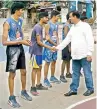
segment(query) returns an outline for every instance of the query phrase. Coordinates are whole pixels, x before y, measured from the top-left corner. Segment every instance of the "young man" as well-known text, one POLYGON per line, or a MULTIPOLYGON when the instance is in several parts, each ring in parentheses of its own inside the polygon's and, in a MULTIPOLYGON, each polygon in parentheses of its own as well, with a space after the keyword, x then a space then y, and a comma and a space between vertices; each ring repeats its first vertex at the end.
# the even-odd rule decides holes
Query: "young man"
MULTIPOLYGON (((44 48, 44 52, 43 53, 45 62, 44 69, 44 84, 49 87, 53 87, 52 86, 49 81, 47 77, 48 76, 48 72, 50 64, 51 64, 51 76, 50 81, 53 82, 60 83, 60 81, 54 76, 55 72, 55 69, 57 57, 57 52, 53 52, 47 48, 44 48)), ((57 46, 58 42, 58 27, 57 22, 59 18, 60 13, 59 12, 54 10, 54 11, 51 12, 51 19, 48 23, 45 28, 46 40, 45 44, 46 44, 52 47, 53 46, 57 46), (56 35, 53 34, 56 33, 56 35)))
MULTIPOLYGON (((70 51, 71 47, 70 45, 66 45, 68 46, 62 50, 62 58, 63 62, 62 60, 61 71, 60 80, 65 83, 66 82, 68 81, 65 79, 64 73, 65 67, 67 72, 66 73, 66 77, 68 78, 72 78, 72 76, 70 72, 70 67, 71 53, 71 49, 70 51)), ((64 26, 63 29, 63 41, 65 39, 67 34, 68 34, 69 30, 70 30, 71 24, 69 17, 69 12, 66 16, 67 21, 64 26)))
POLYGON ((71 11, 73 12, 70 12, 69 16, 72 23, 74 23, 66 37, 61 44, 56 47, 58 50, 62 50, 63 49, 71 42, 71 48, 72 64, 72 68, 73 72, 72 77, 72 82, 70 86, 70 91, 68 93, 64 94, 66 96, 77 95, 77 90, 79 86, 80 74, 81 66, 83 69, 85 78, 86 88, 87 86, 87 91, 82 95, 87 96, 88 96, 94 93, 93 79, 92 75, 91 66, 92 59, 92 55, 94 48, 94 40, 91 27, 90 26, 88 23, 80 21, 80 16, 79 12, 75 11, 71 11), (86 30, 87 27, 88 33, 86 30))
POLYGON ((36 95, 40 94, 36 91, 39 90, 46 90, 49 88, 42 86, 41 82, 40 84, 41 76, 42 62, 42 51, 43 47, 45 47, 51 50, 52 50, 52 47, 49 46, 45 44, 43 44, 43 29, 44 23, 45 25, 48 21, 48 12, 41 12, 39 15, 39 23, 37 23, 34 27, 32 31, 31 41, 32 43, 32 47, 31 45, 29 50, 31 55, 31 56, 33 59, 33 63, 32 78, 32 83, 31 90, 30 90, 32 94, 36 96, 36 95), (35 85, 36 75, 37 77, 37 85, 35 85))
POLYGON ((31 97, 27 94, 26 87, 26 74, 25 57, 24 50, 22 44, 29 46, 30 46, 30 41, 26 40, 23 40, 22 23, 23 22, 21 18, 20 17, 23 13, 24 4, 17 2, 19 3, 14 3, 11 8, 11 12, 12 16, 6 20, 3 26, 3 31, 2 42, 4 46, 7 46, 6 52, 7 56, 7 60, 6 69, 7 72, 11 72, 9 74, 8 80, 9 86, 9 90, 10 94, 8 102, 12 107, 16 108, 20 107, 19 102, 18 104, 14 95, 14 79, 16 74, 16 70, 19 69, 20 69, 21 75, 22 90, 21 93, 22 98, 23 98, 29 101, 32 101, 32 97, 31 97), (8 35, 9 37, 9 42, 8 39, 8 35))

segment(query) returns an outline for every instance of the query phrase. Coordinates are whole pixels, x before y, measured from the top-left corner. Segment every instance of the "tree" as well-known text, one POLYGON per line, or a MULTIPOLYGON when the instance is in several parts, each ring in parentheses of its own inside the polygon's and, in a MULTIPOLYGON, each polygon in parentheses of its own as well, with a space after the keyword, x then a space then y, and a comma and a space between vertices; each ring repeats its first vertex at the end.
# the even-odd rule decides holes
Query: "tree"
POLYGON ((2 8, 3 3, 4 2, 0 1, 0 8, 2 8))
POLYGON ((29 1, 22 1, 10 0, 6 0, 8 1, 3 1, 3 7, 10 8, 11 8, 12 4, 18 2, 22 2, 26 8, 27 4, 28 6, 29 1))
MULTIPOLYGON (((11 0, 6 0, 8 1, 3 1, 3 7, 8 8, 7 17, 11 16, 10 15, 10 9, 13 3, 20 2, 20 1, 11 0)), ((25 7, 28 5, 29 1, 21 1, 23 3, 25 7)))
POLYGON ((3 1, 3 7, 10 9, 14 1, 12 0, 6 0, 8 1, 3 1))

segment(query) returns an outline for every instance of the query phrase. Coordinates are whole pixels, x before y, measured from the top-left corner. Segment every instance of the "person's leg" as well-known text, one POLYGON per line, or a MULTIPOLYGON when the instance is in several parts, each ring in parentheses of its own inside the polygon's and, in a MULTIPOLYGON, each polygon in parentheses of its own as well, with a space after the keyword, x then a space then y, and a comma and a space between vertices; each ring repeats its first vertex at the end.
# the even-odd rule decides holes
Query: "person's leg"
POLYGON ((61 67, 61 71, 60 80, 65 83, 68 81, 66 80, 64 75, 64 71, 66 67, 67 62, 64 60, 63 59, 61 67))
POLYGON ((16 100, 15 96, 14 95, 14 83, 15 73, 11 72, 10 73, 8 78, 9 90, 10 94, 8 102, 9 105, 15 108, 19 108, 20 106, 20 105, 16 100))
POLYGON ((49 67, 50 63, 49 63, 45 61, 44 70, 44 79, 47 79, 49 67))
POLYGON ((64 72, 66 67, 66 61, 64 60, 62 61, 61 70, 61 76, 64 76, 64 72))
POLYGON ((30 91, 32 95, 36 96, 40 93, 37 92, 35 81, 36 83, 36 78, 39 67, 37 64, 36 60, 36 56, 31 57, 33 58, 32 67, 33 65, 33 67, 31 75, 32 85, 30 91))
POLYGON ((73 60, 72 63, 72 68, 73 72, 72 77, 72 82, 70 86, 70 88, 73 92, 77 92, 77 90, 79 86, 80 76, 81 64, 80 60, 73 60))
POLYGON ((68 81, 65 79, 64 72, 65 71, 67 62, 66 59, 67 48, 64 48, 62 51, 62 58, 63 62, 62 60, 61 71, 60 80, 65 83, 68 81))
POLYGON ((82 59, 81 63, 83 68, 85 79, 86 86, 89 91, 94 92, 93 80, 91 68, 91 62, 87 61, 87 59, 85 58, 83 59, 82 59))
POLYGON ((41 83, 41 75, 42 63, 42 55, 36 55, 35 60, 36 58, 36 63, 39 68, 37 68, 37 83, 36 88, 39 90, 47 90, 48 88, 43 86, 41 83))
POLYGON ((22 90, 26 90, 26 70, 24 69, 20 69, 21 74, 21 78, 22 90))
POLYGON ((70 60, 68 60, 66 66, 67 71, 66 76, 68 78, 72 78, 72 74, 70 72, 70 60))
POLYGON ((67 61, 67 66, 66 64, 67 72, 68 73, 70 73, 70 61, 71 60, 67 61))
POLYGON ((50 63, 52 58, 52 52, 48 49, 45 48, 45 52, 44 53, 45 57, 44 61, 45 59, 44 72, 44 84, 48 87, 52 87, 52 86, 49 81, 48 79, 48 75, 50 63))
POLYGON ((82 60, 73 60, 72 63, 72 68, 73 72, 72 77, 72 82, 70 86, 70 91, 68 93, 64 94, 66 96, 77 95, 77 90, 79 86, 80 73, 81 67, 81 62, 80 61, 82 60))
POLYGON ((32 87, 35 87, 35 83, 37 70, 36 68, 33 68, 31 75, 32 81, 32 87))
POLYGON ((14 94, 14 83, 15 73, 10 72, 9 75, 8 80, 9 88, 10 96, 13 96, 14 94))
POLYGON ((6 72, 10 72, 9 75, 8 80, 9 86, 10 96, 13 96, 14 94, 13 95, 14 91, 14 83, 15 73, 17 68, 16 68, 18 61, 20 53, 20 51, 18 47, 14 47, 10 46, 9 48, 8 46, 6 51, 7 57, 7 61, 6 68, 6 72))
POLYGON ((32 97, 29 96, 26 90, 26 70, 25 59, 25 55, 24 51, 23 46, 19 46, 20 52, 20 53, 17 64, 17 69, 20 69, 21 75, 21 80, 22 88, 21 93, 21 97, 25 99, 25 100, 32 101, 32 97))
POLYGON ((55 73, 56 61, 52 61, 54 62, 51 62, 51 76, 54 76, 55 73))
POLYGON ((32 101, 32 97, 29 96, 26 90, 26 70, 24 69, 20 69, 21 75, 21 82, 22 86, 21 97, 28 101, 32 101))
POLYGON ((57 52, 52 52, 51 50, 51 61, 50 59, 51 65, 51 76, 54 76, 55 74, 56 63, 57 57, 57 52))
POLYGON ((9 75, 8 79, 9 89, 10 94, 8 102, 9 105, 15 108, 17 107, 17 108, 21 106, 18 104, 14 95, 14 83, 15 73, 17 68, 16 68, 18 60, 20 54, 20 50, 18 46, 8 46, 6 51, 7 57, 6 71, 6 72, 10 72, 9 75))
POLYGON ((61 71, 61 76, 64 76, 64 73, 66 66, 67 63, 65 54, 67 51, 66 50, 68 49, 64 48, 62 51, 62 58, 63 62, 62 60, 61 71))
POLYGON ((42 66, 39 66, 39 69, 37 69, 37 85, 36 86, 37 90, 48 90, 48 88, 43 86, 41 83, 41 72, 42 66))
POLYGON ((51 82, 55 82, 59 84, 60 82, 55 76, 55 72, 56 64, 57 56, 57 52, 52 53, 54 52, 52 52, 51 67, 51 76, 50 80, 51 82))
POLYGON ((37 85, 40 85, 41 83, 41 72, 42 66, 38 66, 40 67, 37 69, 37 85))
POLYGON ((49 81, 48 78, 48 74, 50 63, 45 61, 44 70, 44 84, 48 87, 52 87, 52 86, 49 81))
POLYGON ((32 83, 31 90, 30 89, 31 94, 35 96, 39 95, 39 94, 36 89, 35 80, 36 82, 36 77, 38 70, 38 68, 33 68, 31 76, 32 83))

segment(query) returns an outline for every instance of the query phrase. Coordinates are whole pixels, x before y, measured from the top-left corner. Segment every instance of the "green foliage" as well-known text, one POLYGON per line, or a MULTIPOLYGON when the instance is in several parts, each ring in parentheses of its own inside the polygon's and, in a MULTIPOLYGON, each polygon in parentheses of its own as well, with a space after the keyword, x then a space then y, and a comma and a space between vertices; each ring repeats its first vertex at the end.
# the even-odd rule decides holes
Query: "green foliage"
POLYGON ((29 2, 30 1, 22 1, 10 0, 7 0, 3 1, 3 7, 7 8, 11 8, 12 4, 15 2, 22 2, 24 4, 25 8, 29 2))
POLYGON ((8 1, 3 1, 3 7, 7 8, 11 8, 11 7, 14 2, 13 0, 6 0, 8 1))

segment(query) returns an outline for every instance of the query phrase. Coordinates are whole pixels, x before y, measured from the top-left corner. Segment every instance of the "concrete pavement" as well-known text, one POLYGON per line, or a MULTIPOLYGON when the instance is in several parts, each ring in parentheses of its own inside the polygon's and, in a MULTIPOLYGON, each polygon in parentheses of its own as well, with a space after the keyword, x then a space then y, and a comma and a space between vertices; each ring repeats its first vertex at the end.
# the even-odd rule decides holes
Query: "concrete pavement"
MULTIPOLYGON (((55 84, 51 84, 54 86, 51 88, 50 87, 48 91, 39 91, 40 93, 40 95, 36 97, 31 96, 33 97, 33 101, 29 102, 22 99, 20 96, 21 85, 20 80, 20 74, 18 70, 16 74, 15 85, 15 95, 16 95, 18 100, 22 106, 20 109, 65 109, 71 105, 82 100, 84 100, 88 98, 92 97, 96 95, 96 93, 92 95, 89 97, 84 97, 83 94, 86 90, 84 81, 84 77, 81 77, 80 88, 79 86, 78 94, 77 96, 65 97, 64 94, 65 93, 69 91, 69 86, 71 82, 71 79, 67 79, 68 81, 68 83, 55 84)), ((3 64, 3 61, 0 65, 0 72, 1 70, 0 77, 0 107, 2 107, 2 109, 12 109, 11 107, 7 105, 8 95, 9 95, 8 88, 8 84, 7 80, 8 76, 8 73, 5 72, 5 61, 3 64)), ((27 59, 27 89, 28 93, 30 91, 31 81, 31 67, 27 59)), ((56 71, 56 75, 59 79, 60 71, 60 60, 57 61, 56 71)), ((94 82, 94 84, 96 80, 95 76, 96 78, 96 73, 94 72, 93 71, 94 82)), ((42 83, 43 81, 43 69, 42 71, 42 83)), ((50 76, 50 70, 49 72, 49 78, 50 76)), ((97 87, 95 86, 94 86, 95 88, 97 87)))

